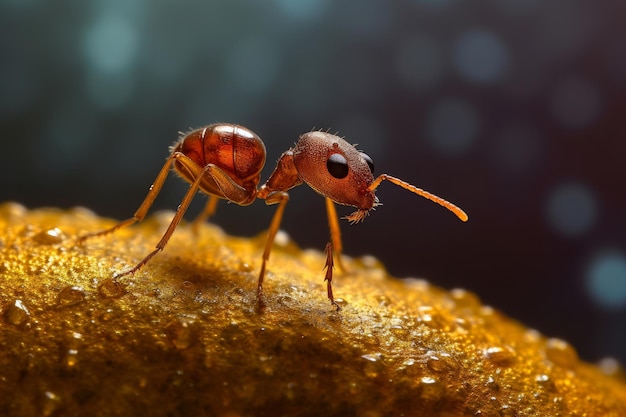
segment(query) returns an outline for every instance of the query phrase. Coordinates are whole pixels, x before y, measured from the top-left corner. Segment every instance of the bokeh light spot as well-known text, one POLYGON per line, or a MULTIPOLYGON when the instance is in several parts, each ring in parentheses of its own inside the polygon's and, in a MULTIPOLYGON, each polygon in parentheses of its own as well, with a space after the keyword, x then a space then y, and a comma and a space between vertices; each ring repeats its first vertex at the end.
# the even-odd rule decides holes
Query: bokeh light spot
POLYGON ((114 73, 128 70, 134 63, 138 48, 138 36, 136 30, 131 22, 124 18, 113 14, 104 14, 91 26, 89 27, 84 36, 84 51, 87 61, 95 70, 107 73, 114 73))
POLYGON ((617 308, 622 308, 626 306, 626 258, 623 253, 616 251, 609 251, 599 254, 593 259, 587 271, 586 282, 589 293, 594 302, 599 306, 612 309, 617 308))
POLYGON ((507 68, 509 61, 509 53, 507 48, 500 38, 489 32, 482 30, 474 30, 463 34, 458 40, 453 50, 453 60, 456 67, 460 74, 469 81, 482 83, 496 81, 500 79, 507 68))
POLYGON ((443 61, 441 49, 434 40, 428 37, 416 35, 403 42, 398 49, 396 56, 396 71, 401 79, 408 87, 415 88, 420 90, 433 87, 442 79, 443 71, 443 61))
POLYGON ((593 84, 587 80, 576 76, 570 76, 559 81, 554 90, 551 99, 551 107, 554 117, 565 127, 574 129, 586 127, 596 120, 600 112, 601 102, 599 93, 593 84))
POLYGON ((586 186, 576 183, 572 183, 559 186, 552 190, 547 201, 547 218, 551 227, 561 234, 569 237, 579 236, 589 231, 595 222, 597 211, 595 198, 586 186))
POLYGON ((433 107, 429 113, 426 123, 426 136, 430 143, 438 150, 448 155, 453 156, 461 154, 467 150, 474 141, 477 135, 479 128, 479 118, 477 112, 467 101, 457 98, 448 98, 441 101, 433 107))

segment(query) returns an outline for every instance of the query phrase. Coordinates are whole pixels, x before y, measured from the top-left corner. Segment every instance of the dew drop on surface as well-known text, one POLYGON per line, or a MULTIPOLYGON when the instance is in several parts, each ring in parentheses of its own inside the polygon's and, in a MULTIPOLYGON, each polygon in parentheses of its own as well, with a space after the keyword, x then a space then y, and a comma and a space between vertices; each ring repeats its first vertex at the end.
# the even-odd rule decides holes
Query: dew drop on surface
POLYGON ((65 234, 58 228, 56 227, 51 229, 41 231, 33 236, 33 240, 37 243, 44 245, 52 245, 61 243, 65 238, 65 234))
POLYGON ((250 272, 254 270, 254 269, 251 264, 244 262, 240 262, 238 265, 238 270, 241 272, 250 272))
POLYGON ((61 397, 58 395, 50 391, 46 391, 43 396, 41 411, 41 415, 45 417, 51 416, 55 414, 59 409, 61 405, 61 397))
POLYGON ((72 368, 76 366, 78 362, 78 350, 76 349, 68 349, 66 352, 64 359, 64 365, 68 368, 72 368))
POLYGON ((469 291, 459 288, 450 290, 450 294, 452 298, 458 307, 473 308, 477 307, 481 305, 481 301, 477 295, 469 291))
POLYGON ((601 359, 598 363, 598 366, 602 373, 608 376, 615 376, 625 373, 620 363, 617 359, 610 357, 601 359))
POLYGON ((508 416, 512 417, 516 417, 519 415, 517 409, 515 409, 510 406, 505 404, 501 406, 500 411, 500 416, 503 417, 508 417, 508 416))
POLYGON ((402 363, 397 369, 397 371, 401 372, 408 375, 415 375, 421 372, 421 367, 416 365, 418 363, 415 359, 411 358, 406 358, 402 363))
POLYGON ((57 296, 56 300, 56 304, 61 307, 71 306, 79 304, 85 300, 85 294, 84 290, 80 287, 76 286, 66 286, 61 290, 57 296))
POLYGON ((290 240, 290 237, 288 233, 282 230, 279 230, 276 234, 274 240, 274 244, 277 246, 281 247, 285 247, 289 244, 290 240))
POLYGON ((4 313, 5 320, 10 324, 16 326, 20 327, 24 325, 29 321, 30 313, 28 309, 21 300, 17 299, 14 303, 10 304, 6 309, 4 313))
POLYGON ((408 332, 402 325, 398 324, 393 324, 395 325, 390 326, 390 331, 394 336, 402 338, 408 335, 408 332))
POLYGON ((382 354, 378 353, 371 354, 366 354, 361 356, 366 362, 364 366, 363 370, 366 376, 370 378, 374 378, 378 376, 383 369, 382 360, 382 354))
POLYGON ((334 300, 337 305, 342 309, 348 305, 349 304, 345 299, 341 298, 335 298, 334 300))
POLYGON ((509 366, 514 361, 515 353, 513 349, 507 346, 493 346, 486 349, 485 348, 484 355, 487 359, 493 363, 498 366, 509 366))
POLYGON ((442 372, 448 369, 453 369, 457 366, 455 361, 450 354, 441 352, 436 352, 428 351, 427 356, 426 363, 429 369, 436 372, 442 372))
POLYGON ((168 327, 168 334, 173 345, 178 349, 186 349, 192 345, 194 341, 194 335, 191 327, 189 323, 185 321, 173 321, 168 327))
POLYGON ((530 329, 525 332, 524 336, 524 340, 529 343, 538 343, 541 341, 542 337, 541 333, 538 330, 534 329, 530 329))
POLYGON ((444 392, 444 387, 440 381, 432 377, 425 376, 420 379, 421 395, 422 399, 427 400, 439 400, 442 396, 444 392))
POLYGON ((544 374, 541 374, 536 376, 535 380, 539 386, 548 391, 555 391, 556 389, 554 382, 548 375, 544 374))
POLYGON ((363 267, 371 269, 378 268, 380 268, 382 264, 381 263, 379 259, 372 255, 365 255, 360 258, 361 264, 362 262, 363 267))
POLYGON ((122 285, 119 281, 108 278, 104 280, 98 286, 97 290, 99 295, 103 298, 117 298, 121 297, 124 293, 124 289, 122 285))
POLYGON ((0 205, 0 217, 3 217, 7 219, 9 223, 18 220, 26 215, 28 211, 26 207, 18 203, 12 202, 8 202, 0 205))
POLYGON ((552 338, 547 341, 545 351, 547 358, 554 363, 566 367, 572 367, 578 363, 578 355, 574 348, 567 342, 557 338, 552 338))

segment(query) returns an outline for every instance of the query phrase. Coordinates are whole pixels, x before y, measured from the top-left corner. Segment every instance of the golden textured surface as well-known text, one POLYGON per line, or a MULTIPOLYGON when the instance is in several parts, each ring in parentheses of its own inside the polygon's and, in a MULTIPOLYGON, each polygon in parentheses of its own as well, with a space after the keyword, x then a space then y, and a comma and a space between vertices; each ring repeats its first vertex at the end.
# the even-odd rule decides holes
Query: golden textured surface
POLYGON ((115 282, 110 277, 139 261, 158 240, 169 215, 160 215, 110 236, 93 239, 78 247, 73 240, 77 235, 113 225, 84 209, 65 211, 51 209, 27 210, 18 204, 0 204, 0 415, 33 416, 97 416, 120 415, 169 416, 406 416, 626 416, 626 386, 622 376, 608 376, 598 368, 579 360, 574 349, 564 341, 546 338, 482 304, 474 294, 462 290, 444 291, 423 281, 400 281, 389 277, 373 258, 345 259, 350 274, 336 274, 335 295, 342 298, 342 311, 336 313, 326 298, 323 277, 324 254, 316 251, 302 251, 284 239, 276 245, 269 262, 266 283, 267 308, 262 314, 255 310, 255 285, 265 238, 245 239, 226 236, 217 226, 205 225, 196 238, 186 224, 179 227, 165 250, 134 276, 115 282))

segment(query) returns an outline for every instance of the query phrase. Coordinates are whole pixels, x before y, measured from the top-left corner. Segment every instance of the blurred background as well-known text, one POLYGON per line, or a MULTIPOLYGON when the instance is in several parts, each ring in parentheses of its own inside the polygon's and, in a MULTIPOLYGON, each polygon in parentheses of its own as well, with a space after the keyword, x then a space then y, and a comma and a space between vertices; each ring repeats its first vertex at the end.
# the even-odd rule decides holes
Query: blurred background
MULTIPOLYGON (((271 173, 280 154, 294 144, 300 134, 315 128, 338 133, 373 157, 377 173, 387 172, 452 201, 467 211, 471 220, 465 224, 440 207, 386 182, 377 189, 382 205, 361 225, 342 224, 347 255, 374 254, 397 277, 421 277, 445 288, 463 287, 476 293, 485 302, 549 336, 562 338, 573 344, 583 358, 592 362, 611 355, 626 363, 626 171, 624 164, 626 153, 626 6, 623 1, 539 0, 409 0, 396 2, 360 0, 175 1, 161 0, 0 0, 0 201, 15 200, 29 206, 87 206, 102 215, 121 219, 133 215, 180 132, 215 122, 233 122, 249 127, 263 138, 269 155, 262 179, 271 173)), ((328 237, 324 200, 307 187, 293 189, 282 226, 301 247, 323 249, 328 237)), ((251 236, 266 229, 274 209, 259 201, 249 207, 221 204, 213 221, 233 234, 251 236)), ((172 176, 154 205, 156 209, 175 209, 188 186, 172 176)), ((186 218, 191 219, 201 208, 205 199, 198 197, 186 218)), ((341 295, 341 277, 336 292, 341 295)))

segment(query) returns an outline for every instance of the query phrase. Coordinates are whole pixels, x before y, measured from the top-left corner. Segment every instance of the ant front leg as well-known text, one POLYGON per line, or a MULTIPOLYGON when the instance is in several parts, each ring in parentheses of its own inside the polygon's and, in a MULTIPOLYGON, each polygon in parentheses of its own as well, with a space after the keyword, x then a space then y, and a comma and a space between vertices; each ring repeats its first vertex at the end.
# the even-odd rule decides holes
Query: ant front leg
POLYGON ((324 280, 327 282, 327 291, 328 297, 332 305, 335 306, 337 311, 339 311, 342 309, 334 299, 332 288, 332 272, 334 267, 333 254, 333 243, 329 241, 326 245, 325 250, 326 258, 326 262, 325 267, 326 271, 324 280))
POLYGON ((337 262, 341 271, 345 273, 347 270, 343 264, 341 256, 343 250, 341 238, 341 233, 338 215, 337 214, 333 200, 325 196, 325 200, 332 245, 336 253, 337 262))

